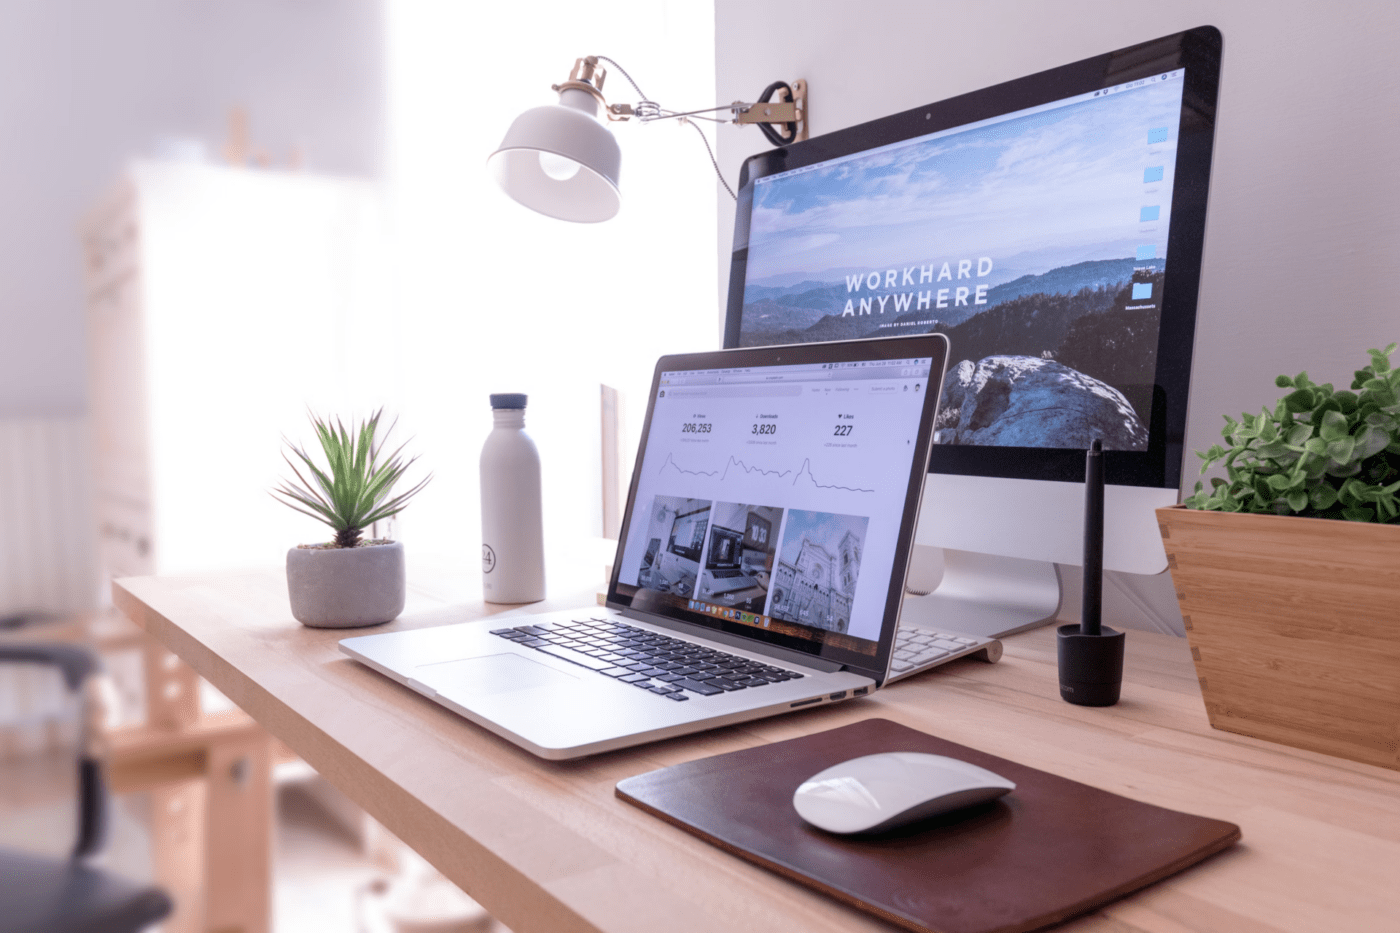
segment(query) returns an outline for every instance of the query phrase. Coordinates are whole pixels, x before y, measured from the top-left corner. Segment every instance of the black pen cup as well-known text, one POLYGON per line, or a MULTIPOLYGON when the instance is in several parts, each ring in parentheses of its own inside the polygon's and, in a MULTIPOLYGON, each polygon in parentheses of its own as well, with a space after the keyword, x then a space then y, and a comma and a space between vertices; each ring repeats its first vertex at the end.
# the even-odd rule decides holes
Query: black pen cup
POLYGON ((1121 688, 1125 640, 1125 633, 1103 626, 1097 635, 1082 634, 1079 624, 1067 624, 1057 628, 1057 646, 1060 692, 1062 699, 1073 704, 1087 706, 1110 706, 1118 703, 1121 688))

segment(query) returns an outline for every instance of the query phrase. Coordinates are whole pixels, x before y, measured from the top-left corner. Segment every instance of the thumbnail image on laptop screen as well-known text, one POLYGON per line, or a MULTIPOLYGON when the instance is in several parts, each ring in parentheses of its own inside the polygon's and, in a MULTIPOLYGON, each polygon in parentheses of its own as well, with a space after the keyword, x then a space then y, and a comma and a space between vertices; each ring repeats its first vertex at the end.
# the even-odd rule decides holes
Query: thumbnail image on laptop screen
POLYGON ((662 372, 659 377, 617 579, 617 592, 635 608, 738 625, 872 655, 880 634, 932 363, 928 358, 662 372))
POLYGON ((1088 442, 1077 433, 999 410, 987 389, 1032 380, 1059 406, 1082 408, 1109 450, 1145 451, 1148 444, 1185 70, 1178 70, 754 179, 739 341, 740 347, 935 332, 947 334, 952 347, 935 440, 939 444, 1014 447, 1085 447, 1088 442))

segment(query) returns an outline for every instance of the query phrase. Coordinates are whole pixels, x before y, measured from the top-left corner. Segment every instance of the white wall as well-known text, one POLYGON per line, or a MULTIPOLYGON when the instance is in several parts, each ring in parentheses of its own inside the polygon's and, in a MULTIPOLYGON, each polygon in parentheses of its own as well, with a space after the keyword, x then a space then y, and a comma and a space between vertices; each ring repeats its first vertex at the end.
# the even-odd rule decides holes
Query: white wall
POLYGON ((0 0, 0 349, 0 437, 15 440, 5 446, 6 496, 0 496, 0 610, 38 608, 65 611, 90 606, 97 597, 87 417, 89 407, 80 220, 116 182, 130 159, 158 155, 165 139, 198 140, 216 158, 226 137, 229 109, 241 105, 251 117, 251 143, 284 167, 296 146, 311 171, 368 176, 382 175, 385 159, 384 0, 0 0), (33 441, 52 434, 72 440, 57 446, 33 441))
POLYGON ((55 612, 74 612, 91 608, 98 597, 95 538, 90 501, 90 439, 86 418, 0 419, 0 551, 0 615, 39 609, 55 612))
MULTIPOLYGON (((633 442, 652 365, 660 352, 714 347, 714 188, 708 156, 689 126, 622 124, 624 212, 609 224, 585 227, 547 220, 505 200, 489 181, 484 163, 516 113, 558 99, 548 86, 565 79, 576 56, 597 52, 619 59, 653 98, 677 107, 711 105, 713 84, 713 8, 695 0, 620 0, 590 7, 555 0, 513 5, 431 0, 0 0, 0 283, 0 417, 82 418, 88 410, 79 218, 117 179, 128 159, 153 156, 162 137, 194 137, 218 153, 231 106, 250 109, 254 142, 282 162, 299 145, 314 172, 379 176, 389 183, 402 262, 390 329, 405 339, 357 360, 376 382, 403 386, 385 402, 403 417, 398 433, 437 477, 404 519, 401 531, 416 552, 441 548, 477 550, 477 457, 489 423, 489 391, 530 391, 530 426, 543 451, 550 530, 571 536, 597 533, 599 522, 599 381, 628 390, 633 442)), ((613 100, 637 101, 621 75, 613 73, 606 90, 613 100)), ((273 556, 295 541, 269 541, 273 556)), ((308 518, 305 541, 321 533, 308 518)))
MULTIPOLYGON (((400 257, 404 433, 436 478, 402 517, 403 539, 412 552, 480 552, 478 456, 491 424, 488 393, 525 392, 530 396, 525 425, 541 450, 546 528, 551 542, 601 534, 600 382, 623 390, 628 436, 623 455, 629 471, 655 361, 661 353, 715 348, 714 177, 706 151, 692 128, 671 123, 612 123, 622 154, 622 210, 606 224, 573 224, 544 217, 504 197, 485 167, 514 118, 529 108, 558 102, 550 86, 567 79, 576 57, 603 54, 621 63, 650 97, 674 109, 710 106, 713 89, 713 20, 709 5, 685 0, 612 0, 600 7, 555 0, 524 4, 468 4, 450 0, 404 0, 390 4, 391 187, 400 257)), ((622 75, 610 66, 603 92, 612 103, 639 100, 622 75)), ((587 558, 591 583, 604 561, 587 558)), ((557 583, 564 569, 556 565, 548 577, 557 583)))
MULTIPOLYGON (((1395 297, 1400 290, 1400 178, 1393 155, 1400 143, 1400 73, 1393 66, 1395 41, 1400 35, 1400 5, 1385 2, 1316 4, 1297 0, 1236 0, 1228 4, 1182 0, 1130 5, 1106 0, 943 0, 933 3, 910 0, 810 0, 799 10, 772 0, 716 0, 716 82, 720 99, 751 96, 773 79, 808 79, 813 134, 823 133, 1198 25, 1217 25, 1224 37, 1223 68, 1186 441, 1188 451, 1204 450, 1217 440, 1223 414, 1254 410, 1277 399, 1274 376, 1306 369, 1315 380, 1349 384, 1352 371, 1367 361, 1365 350, 1400 339, 1395 297)), ((766 146, 757 134, 729 133, 720 139, 720 162, 729 177, 736 178, 742 158, 766 146)), ((722 309, 732 235, 732 207, 722 204, 718 246, 722 309)), ((1165 620, 1176 612, 1165 577, 1151 588, 1149 614, 1165 620)), ((1185 490, 1194 486, 1199 460, 1187 453, 1185 490)))
POLYGON ((0 0, 0 225, 0 417, 80 416, 87 408, 78 220, 132 157, 154 155, 159 139, 176 136, 203 140, 216 152, 224 139, 229 109, 239 104, 250 110, 253 140, 284 164, 293 145, 302 148, 312 169, 337 173, 378 174, 384 164, 383 0, 0 0))

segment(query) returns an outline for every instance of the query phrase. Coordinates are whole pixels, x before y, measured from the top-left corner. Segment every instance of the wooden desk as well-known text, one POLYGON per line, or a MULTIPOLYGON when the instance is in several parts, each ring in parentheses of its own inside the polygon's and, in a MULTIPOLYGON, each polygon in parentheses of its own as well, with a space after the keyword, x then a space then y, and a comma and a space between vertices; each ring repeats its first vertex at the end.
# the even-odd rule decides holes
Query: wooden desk
MULTIPOLYGON (((303 628, 291 618, 282 574, 277 571, 237 575, 127 579, 114 586, 118 606, 518 933, 748 931, 891 931, 890 926, 715 849, 613 797, 617 780, 670 764, 880 716, 1138 799, 1239 823, 1242 845, 1064 929, 1128 933, 1398 930, 1400 922, 1400 773, 1210 730, 1185 641, 1130 632, 1122 703, 1108 710, 1069 706, 1058 698, 1053 635, 1048 628, 1007 639, 1004 659, 994 666, 964 659, 863 699, 574 762, 543 762, 339 654, 335 642, 346 633, 303 628)), ((426 579, 411 572, 410 601, 404 617, 379 631, 466 621, 495 611, 480 602, 448 607, 442 593, 461 599, 462 579, 426 579)), ((572 599, 536 604, 539 611, 593 603, 585 590, 572 599)))

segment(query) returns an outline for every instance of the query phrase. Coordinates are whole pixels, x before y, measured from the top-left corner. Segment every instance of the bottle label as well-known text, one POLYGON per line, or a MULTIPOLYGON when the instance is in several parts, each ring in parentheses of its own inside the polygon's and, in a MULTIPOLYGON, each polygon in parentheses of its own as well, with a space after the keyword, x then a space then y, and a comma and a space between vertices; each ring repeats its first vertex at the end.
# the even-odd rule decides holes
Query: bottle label
POLYGON ((489 545, 483 544, 482 549, 482 569, 484 573, 490 573, 494 568, 496 564, 496 557, 493 550, 489 545))

